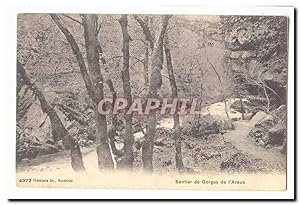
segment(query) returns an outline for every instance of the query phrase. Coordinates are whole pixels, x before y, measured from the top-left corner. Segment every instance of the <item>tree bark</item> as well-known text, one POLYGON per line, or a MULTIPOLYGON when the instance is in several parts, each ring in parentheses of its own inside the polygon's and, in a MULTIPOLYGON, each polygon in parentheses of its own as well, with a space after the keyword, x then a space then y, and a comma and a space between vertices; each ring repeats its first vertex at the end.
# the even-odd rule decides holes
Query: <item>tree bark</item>
MULTIPOLYGON (((116 147, 115 141, 115 137, 117 134, 117 114, 112 114, 112 120, 111 127, 108 128, 108 132, 107 133, 110 143, 111 149, 113 154, 119 157, 123 156, 124 154, 123 148, 122 150, 118 150, 116 147)), ((112 95, 112 103, 114 106, 117 95, 117 94, 112 81, 109 77, 106 81, 107 84, 112 95)), ((103 55, 103 50, 99 42, 98 46, 98 50, 100 55, 100 59, 106 73, 107 71, 108 73, 107 62, 104 56, 103 55)))
MULTIPOLYGON (((116 147, 115 141, 115 137, 117 134, 117 114, 112 114, 112 119, 111 128, 108 129, 108 137, 110 141, 110 144, 112 151, 113 154, 119 157, 123 156, 124 154, 123 150, 118 150, 116 147)), ((112 105, 114 105, 117 97, 117 95, 112 82, 111 80, 108 80, 107 83, 109 87, 110 91, 112 94, 112 105)))
POLYGON ((100 101, 104 97, 103 88, 103 79, 100 68, 99 59, 99 43, 97 39, 96 22, 97 17, 94 15, 83 15, 83 19, 84 35, 86 47, 89 73, 88 73, 83 56, 75 39, 68 29, 64 26, 57 14, 50 14, 51 18, 61 31, 64 35, 69 43, 78 63, 80 71, 82 76, 88 93, 93 102, 94 111, 96 124, 96 131, 97 139, 96 137, 97 146, 96 148, 98 156, 98 167, 100 170, 105 169, 111 169, 114 167, 112 158, 108 142, 107 131, 107 127, 106 116, 99 114, 97 108, 100 101))
POLYGON ((21 76, 25 84, 30 87, 30 88, 34 93, 37 97, 40 102, 41 107, 44 113, 46 113, 49 117, 51 124, 52 136, 55 142, 61 139, 66 149, 70 150, 71 160, 71 165, 74 171, 84 171, 85 169, 84 164, 82 159, 82 155, 78 141, 71 136, 68 132, 64 125, 62 123, 54 108, 48 103, 44 95, 35 84, 31 81, 22 65, 18 60, 17 63, 17 68, 18 72, 21 76))
POLYGON ((71 47, 72 51, 75 56, 79 66, 80 71, 82 76, 88 93, 94 102, 95 101, 94 96, 94 92, 92 83, 88 74, 88 72, 85 63, 84 58, 81 52, 77 43, 76 42, 74 37, 70 32, 62 23, 58 15, 54 14, 50 14, 51 18, 61 31, 63 33, 71 47))
POLYGON ((145 39, 145 40, 149 42, 150 49, 153 50, 154 48, 154 39, 152 35, 148 25, 147 22, 144 21, 140 16, 136 15, 134 15, 134 17, 137 21, 141 27, 143 31, 145 39))
POLYGON ((99 42, 97 38, 97 16, 89 14, 90 15, 83 15, 83 22, 85 43, 87 55, 87 59, 88 67, 91 79, 94 89, 94 97, 93 95, 94 103, 94 107, 96 123, 96 132, 98 137, 96 142, 98 143, 96 148, 98 156, 98 168, 101 170, 106 169, 110 169, 114 168, 112 157, 110 150, 107 133, 107 125, 106 116, 98 112, 98 105, 100 101, 104 98, 104 93, 103 89, 104 83, 103 77, 100 69, 99 56, 99 42))
MULTIPOLYGON (((130 38, 128 32, 127 25, 128 27, 128 22, 127 15, 122 15, 122 16, 119 20, 119 22, 121 26, 123 37, 123 49, 122 47, 123 55, 123 63, 122 76, 123 86, 124 96, 127 100, 128 102, 132 102, 131 88, 130 83, 129 62, 129 44, 130 38)), ((133 160, 134 160, 132 147, 134 142, 134 140, 132 132, 132 114, 126 114, 125 112, 124 116, 125 122, 125 131, 124 146, 124 150, 125 154, 124 159, 120 165, 121 167, 125 168, 129 168, 131 169, 133 165, 133 160)))
POLYGON ((146 17, 145 21, 140 17, 138 15, 134 15, 134 17, 137 21, 141 27, 143 31, 145 44, 145 55, 143 63, 144 65, 144 77, 145 87, 148 87, 149 85, 149 56, 152 51, 153 51, 154 47, 154 40, 148 25, 148 17, 146 17))
POLYGON ((143 63, 144 71, 144 81, 145 87, 148 87, 149 85, 149 47, 147 42, 147 45, 145 47, 145 54, 143 63))
MULTIPOLYGON (((151 65, 151 72, 149 88, 147 98, 153 98, 157 97, 158 90, 161 88, 162 80, 161 72, 162 68, 163 60, 163 41, 164 37, 168 24, 168 22, 171 16, 163 16, 163 21, 161 30, 155 46, 152 54, 151 65)), ((145 138, 143 142, 142 149, 142 155, 143 167, 144 171, 153 172, 153 154, 154 138, 156 131, 156 122, 157 124, 156 111, 150 112, 147 119, 146 132, 145 138)))
MULTIPOLYGON (((174 130, 175 150, 176 150, 175 157, 176 167, 178 170, 179 171, 184 171, 185 166, 184 166, 182 158, 181 145, 181 136, 180 123, 179 116, 177 112, 176 111, 173 115, 174 125, 174 130)), ((170 50, 168 46, 168 42, 166 42, 164 47, 165 49, 165 54, 166 58, 169 81, 171 89, 172 95, 172 100, 176 98, 178 98, 178 94, 176 80, 175 81, 174 71, 173 67, 171 54, 170 50)))

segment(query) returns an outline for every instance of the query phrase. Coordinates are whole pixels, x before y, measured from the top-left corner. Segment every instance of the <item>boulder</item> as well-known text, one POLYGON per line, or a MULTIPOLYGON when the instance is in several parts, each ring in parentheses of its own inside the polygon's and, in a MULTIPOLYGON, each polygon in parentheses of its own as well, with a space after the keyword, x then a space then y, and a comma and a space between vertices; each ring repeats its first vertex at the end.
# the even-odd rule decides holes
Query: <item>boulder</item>
POLYGON ((199 154, 199 158, 202 160, 208 160, 212 158, 217 158, 222 156, 221 153, 217 152, 200 152, 199 154))
POLYGON ((34 146, 33 147, 32 142, 29 138, 23 137, 26 135, 24 135, 17 141, 16 148, 16 160, 19 161, 23 160, 24 159, 30 159, 35 158, 38 153, 38 146, 34 146))
POLYGON ((232 123, 229 119, 217 116, 213 116, 213 115, 208 114, 201 117, 200 120, 197 120, 186 122, 185 121, 182 127, 182 133, 187 136, 190 136, 198 138, 198 137, 203 138, 203 137, 207 138, 207 136, 211 135, 218 134, 222 131, 227 130, 234 129, 234 127, 232 123))
POLYGON ((261 146, 265 146, 265 144, 264 139, 267 134, 267 130, 265 130, 261 128, 254 128, 250 131, 249 136, 250 138, 254 139, 257 144, 261 146))
POLYGON ((267 130, 275 125, 275 122, 273 117, 267 117, 262 120, 255 124, 255 127, 267 129, 267 130))
POLYGON ((244 154, 239 152, 232 155, 228 158, 222 162, 220 166, 221 170, 225 170, 229 171, 229 170, 233 171, 246 170, 251 166, 251 162, 247 155, 244 154))
POLYGON ((234 129, 234 125, 233 125, 232 121, 226 118, 220 118, 219 120, 218 118, 217 124, 218 122, 219 129, 220 131, 225 130, 232 130, 234 129))
POLYGON ((286 130, 282 125, 278 124, 276 125, 270 129, 269 130, 268 137, 267 135, 266 141, 265 139, 266 144, 275 145, 283 145, 286 138, 286 130))
POLYGON ((30 137, 25 137, 17 141, 16 154, 17 161, 20 161, 24 159, 30 159, 34 158, 39 155, 43 155, 52 154, 58 152, 59 150, 56 146, 51 144, 38 141, 32 140, 34 138, 30 137))
POLYGON ((272 146, 279 146, 283 145, 286 140, 286 128, 280 123, 275 124, 275 122, 270 120, 268 120, 262 122, 258 124, 250 131, 249 136, 254 139, 257 144, 263 146, 267 147, 272 146))
POLYGON ((282 146, 284 151, 285 147, 286 137, 287 137, 286 130, 286 107, 285 105, 281 105, 276 109, 272 111, 272 115, 260 111, 255 114, 250 121, 252 125, 254 128, 250 131, 249 136, 250 137, 255 140, 255 142, 259 145, 266 147, 277 146, 282 146))
POLYGON ((257 112, 251 119, 250 122, 251 125, 256 126, 265 122, 266 121, 271 121, 273 120, 273 116, 266 113, 262 111, 257 112))

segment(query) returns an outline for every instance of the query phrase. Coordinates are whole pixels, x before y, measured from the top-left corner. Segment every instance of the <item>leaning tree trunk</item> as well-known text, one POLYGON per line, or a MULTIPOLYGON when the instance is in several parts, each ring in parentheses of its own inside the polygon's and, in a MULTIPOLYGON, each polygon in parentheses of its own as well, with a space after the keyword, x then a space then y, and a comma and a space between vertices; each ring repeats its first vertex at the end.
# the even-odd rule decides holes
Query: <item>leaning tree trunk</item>
POLYGON ((87 59, 88 67, 91 79, 94 89, 93 96, 94 94, 94 107, 96 123, 97 142, 97 146, 96 148, 98 156, 98 166, 100 170, 105 169, 109 169, 114 168, 112 157, 110 150, 107 133, 107 125, 106 116, 98 112, 98 105, 100 101, 104 98, 104 93, 103 89, 104 81, 100 68, 99 57, 99 43, 97 37, 97 16, 89 14, 90 15, 83 15, 83 22, 84 32, 85 44, 87 55, 87 59))
MULTIPOLYGON (((168 24, 168 22, 171 16, 164 16, 163 19, 162 29, 161 30, 155 47, 153 51, 151 62, 151 73, 147 98, 156 98, 159 90, 162 84, 162 78, 161 73, 163 61, 163 41, 164 37, 168 24)), ((157 124, 156 111, 151 111, 147 119, 146 132, 142 147, 142 155, 143 167, 144 171, 153 171, 153 154, 154 138, 156 131, 156 122, 157 124)))
POLYGON ((99 43, 97 39, 96 32, 96 15, 83 15, 84 35, 86 44, 87 58, 89 71, 88 73, 84 58, 74 37, 70 32, 63 24, 61 20, 58 15, 54 14, 50 14, 51 18, 61 31, 63 33, 71 47, 72 51, 75 56, 88 93, 93 102, 95 116, 96 126, 97 143, 98 165, 99 169, 111 169, 114 167, 110 149, 108 144, 107 129, 106 117, 98 113, 97 107, 100 100, 103 99, 103 78, 100 70, 99 57, 99 53, 98 49, 99 43))
MULTIPOLYGON (((175 155, 176 167, 178 170, 179 171, 184 171, 184 166, 182 158, 181 145, 181 137, 180 122, 178 112, 177 114, 177 110, 173 115, 174 125, 174 132, 175 148, 176 152, 175 155)), ((167 65, 167 67, 169 79, 172 95, 172 99, 177 98, 178 96, 178 94, 176 82, 173 69, 171 53, 169 48, 168 47, 168 43, 166 40, 166 43, 164 47, 165 49, 165 53, 167 65)))
MULTIPOLYGON (((129 43, 130 39, 127 28, 128 24, 128 22, 127 15, 122 15, 122 16, 119 20, 119 22, 121 26, 123 38, 123 49, 122 47, 123 55, 123 65, 122 74, 123 88, 125 100, 126 98, 129 103, 133 100, 132 99, 130 82, 129 63, 129 43)), ((132 147, 134 142, 134 140, 132 132, 132 114, 130 114, 124 113, 125 125, 124 149, 124 154, 125 152, 124 158, 120 166, 126 168, 132 168, 134 159, 132 147)))
POLYGON ((32 90, 39 100, 43 111, 45 113, 48 115, 51 123, 52 134, 54 141, 57 141, 62 139, 63 144, 65 148, 70 150, 71 160, 71 165, 74 171, 84 171, 85 169, 84 164, 82 159, 82 155, 78 141, 71 136, 68 132, 64 125, 62 123, 59 117, 54 109, 47 101, 43 93, 38 88, 30 79, 21 63, 18 60, 17 65, 17 69, 22 78, 24 83, 32 90))

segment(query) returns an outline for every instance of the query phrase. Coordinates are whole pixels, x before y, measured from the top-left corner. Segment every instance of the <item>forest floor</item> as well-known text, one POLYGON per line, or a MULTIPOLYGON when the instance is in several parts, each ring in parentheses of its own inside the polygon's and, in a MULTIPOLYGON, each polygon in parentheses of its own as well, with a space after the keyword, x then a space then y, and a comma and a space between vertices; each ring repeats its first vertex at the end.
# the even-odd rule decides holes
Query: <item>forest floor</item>
MULTIPOLYGON (((241 120, 234 122, 234 130, 227 131, 224 135, 218 134, 203 138, 189 137, 183 136, 182 143, 182 155, 185 166, 196 172, 238 172, 261 173, 271 173, 275 172, 284 173, 286 169, 286 155, 280 153, 279 148, 275 147, 268 148, 260 147, 247 137, 250 131, 256 123, 251 120, 241 120)), ((169 172, 176 171, 175 162, 175 150, 174 141, 171 136, 173 124, 172 118, 164 118, 159 121, 156 137, 161 143, 154 146, 153 163, 154 171, 159 172, 169 172)), ((30 172, 35 171, 39 172, 56 170, 57 171, 61 170, 66 172, 71 171, 69 152, 64 151, 54 154, 45 156, 41 156, 31 160, 27 160, 23 161, 17 165, 17 172, 30 172)), ((82 148, 83 158, 87 172, 97 171, 97 155, 94 147, 82 148)), ((204 112, 208 112, 213 115, 224 117, 225 113, 223 103, 216 103, 209 106, 204 112)), ((134 149, 135 160, 134 163, 134 171, 142 171, 141 149, 134 149)), ((142 132, 134 134, 136 139, 142 137, 142 132)), ((239 115, 235 111, 232 115, 239 115)))

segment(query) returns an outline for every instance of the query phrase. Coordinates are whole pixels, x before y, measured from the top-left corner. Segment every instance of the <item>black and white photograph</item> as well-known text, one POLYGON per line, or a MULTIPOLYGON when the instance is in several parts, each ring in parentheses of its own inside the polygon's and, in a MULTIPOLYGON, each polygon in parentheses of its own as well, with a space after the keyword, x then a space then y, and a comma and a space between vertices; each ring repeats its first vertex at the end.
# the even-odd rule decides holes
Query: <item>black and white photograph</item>
POLYGON ((294 148, 294 77, 293 35, 294 24, 293 7, 279 8, 261 7, 243 11, 209 12, 204 9, 194 12, 181 11, 179 6, 176 11, 172 10, 147 12, 96 12, 92 10, 57 12, 34 9, 34 13, 27 10, 15 13, 15 50, 14 71, 15 113, 14 134, 7 135, 12 143, 9 147, 10 153, 15 158, 11 163, 15 171, 10 179, 16 190, 77 190, 118 190, 155 191, 166 190, 196 192, 206 191, 251 193, 262 192, 277 192, 279 197, 290 191, 293 186, 294 148))

